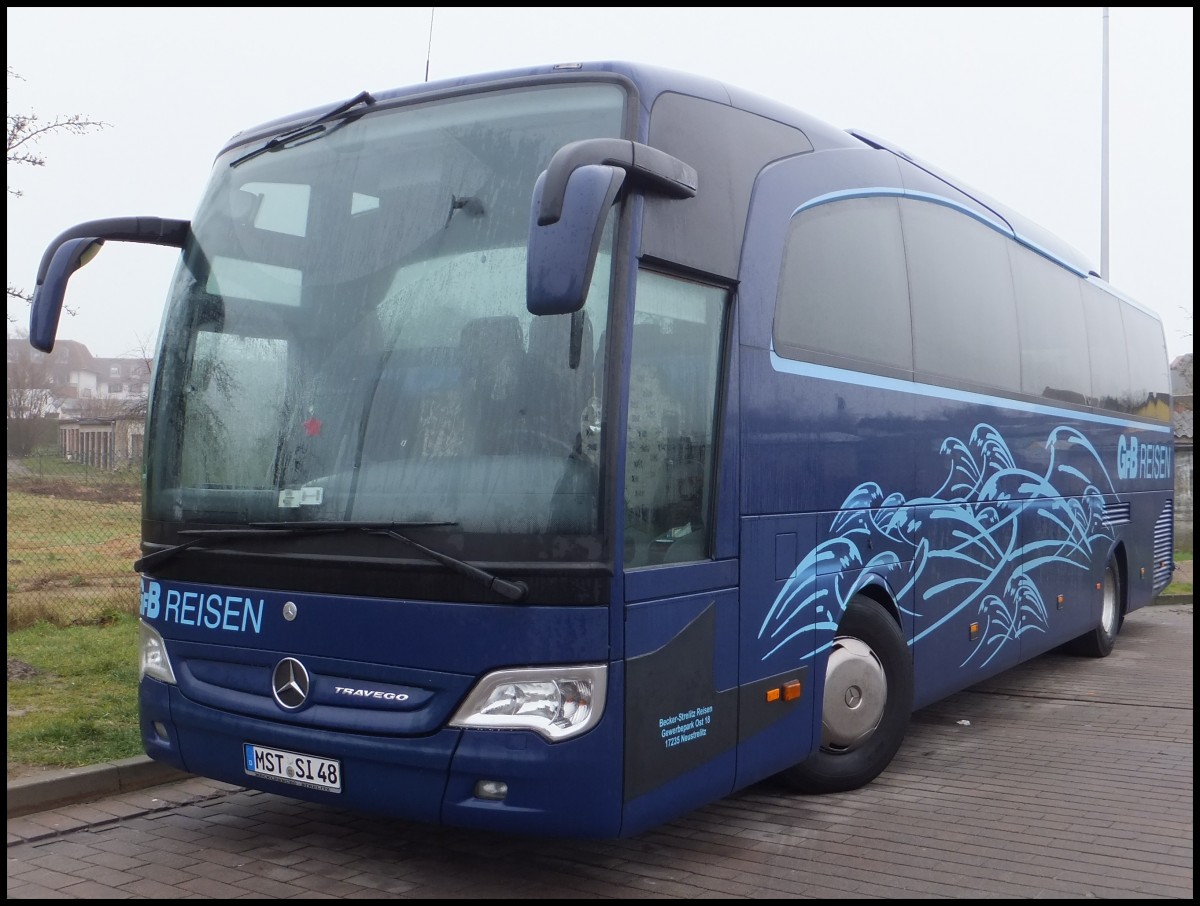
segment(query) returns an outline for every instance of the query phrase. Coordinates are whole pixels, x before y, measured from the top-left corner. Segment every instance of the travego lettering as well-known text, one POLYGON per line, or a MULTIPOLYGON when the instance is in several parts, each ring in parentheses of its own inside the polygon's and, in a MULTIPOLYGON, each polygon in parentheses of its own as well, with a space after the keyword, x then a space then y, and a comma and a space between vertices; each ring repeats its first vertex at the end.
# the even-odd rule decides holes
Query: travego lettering
POLYGON ((346 695, 393 701, 405 701, 409 698, 408 694, 358 688, 335 686, 335 693, 342 695, 346 695))

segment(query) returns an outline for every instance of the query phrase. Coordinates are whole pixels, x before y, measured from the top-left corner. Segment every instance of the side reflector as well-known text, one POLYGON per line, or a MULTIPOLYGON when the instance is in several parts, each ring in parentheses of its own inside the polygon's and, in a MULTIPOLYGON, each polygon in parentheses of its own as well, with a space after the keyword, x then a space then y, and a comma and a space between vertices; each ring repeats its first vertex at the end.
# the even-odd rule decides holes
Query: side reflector
POLYGON ((980 630, 980 624, 977 622, 972 622, 969 627, 969 640, 974 641, 979 638, 980 630))
POLYGON ((766 701, 769 703, 781 701, 793 701, 801 697, 802 691, 802 683, 798 680, 792 680, 785 683, 782 687, 778 687, 767 690, 765 694, 766 701))

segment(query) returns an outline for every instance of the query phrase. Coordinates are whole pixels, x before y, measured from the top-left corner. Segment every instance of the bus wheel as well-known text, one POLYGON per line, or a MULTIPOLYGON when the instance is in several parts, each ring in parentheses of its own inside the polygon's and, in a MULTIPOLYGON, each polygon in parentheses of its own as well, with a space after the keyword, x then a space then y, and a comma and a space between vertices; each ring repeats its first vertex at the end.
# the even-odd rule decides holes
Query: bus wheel
POLYGON ((1098 658, 1106 657, 1111 653, 1122 624, 1121 583, 1120 576, 1115 562, 1111 559, 1106 563, 1102 585, 1102 600, 1100 622, 1095 628, 1071 641, 1068 645, 1068 651, 1073 655, 1098 658))
POLYGON ((874 600, 860 596, 852 600, 843 618, 829 654, 822 709, 822 737, 819 750, 804 761, 780 773, 781 780, 800 793, 819 794, 852 790, 869 783, 888 766, 901 745, 912 712, 913 682, 909 652, 900 628, 890 614, 874 600))

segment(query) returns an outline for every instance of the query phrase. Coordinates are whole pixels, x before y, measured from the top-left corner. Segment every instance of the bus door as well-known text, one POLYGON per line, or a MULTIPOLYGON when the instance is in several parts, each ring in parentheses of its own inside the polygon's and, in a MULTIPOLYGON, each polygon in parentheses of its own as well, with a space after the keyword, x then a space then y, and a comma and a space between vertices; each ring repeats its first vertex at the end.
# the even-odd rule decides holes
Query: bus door
POLYGON ((737 560, 715 556, 717 498, 735 500, 736 486, 718 487, 722 454, 720 441, 722 383, 730 372, 722 363, 729 308, 729 290, 644 270, 639 272, 632 338, 623 509, 625 776, 626 828, 652 822, 657 814, 674 814, 730 793, 733 784, 737 718, 737 560))

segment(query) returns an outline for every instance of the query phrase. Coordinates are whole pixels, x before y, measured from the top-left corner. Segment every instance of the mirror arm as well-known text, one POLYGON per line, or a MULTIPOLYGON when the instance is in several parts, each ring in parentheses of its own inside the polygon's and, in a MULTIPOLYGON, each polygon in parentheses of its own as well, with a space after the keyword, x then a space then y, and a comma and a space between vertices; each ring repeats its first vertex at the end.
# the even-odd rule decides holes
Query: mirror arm
POLYGON ((144 243, 183 248, 191 227, 190 221, 150 217, 123 217, 97 220, 77 224, 57 236, 47 247, 40 262, 31 301, 29 341, 34 348, 47 353, 52 351, 64 301, 68 281, 73 273, 93 258, 106 240, 144 243))
POLYGON ((556 152, 548 165, 538 218, 538 226, 555 224, 561 216, 567 182, 574 171, 583 165, 598 164, 617 167, 625 171, 627 181, 637 187, 654 191, 672 198, 693 198, 697 191, 697 172, 693 167, 662 151, 641 143, 622 139, 600 138, 568 143, 556 152))
POLYGON ((63 232, 48 245, 39 266, 35 285, 41 285, 44 281, 55 253, 59 246, 70 240, 81 238, 147 243, 182 248, 190 226, 190 221, 150 217, 122 217, 96 220, 78 224, 63 232))

